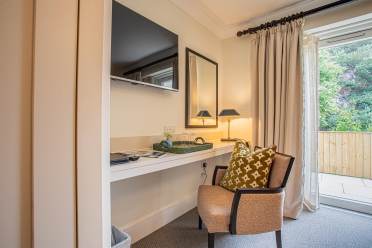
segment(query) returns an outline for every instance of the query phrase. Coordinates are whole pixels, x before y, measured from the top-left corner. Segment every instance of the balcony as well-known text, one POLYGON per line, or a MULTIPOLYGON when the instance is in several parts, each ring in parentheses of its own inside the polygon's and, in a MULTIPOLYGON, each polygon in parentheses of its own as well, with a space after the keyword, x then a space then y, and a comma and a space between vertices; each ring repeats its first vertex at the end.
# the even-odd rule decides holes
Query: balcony
POLYGON ((319 131, 319 138, 318 154, 319 164, 319 189, 321 194, 334 197, 365 203, 372 204, 372 132, 349 132, 327 131, 319 131))

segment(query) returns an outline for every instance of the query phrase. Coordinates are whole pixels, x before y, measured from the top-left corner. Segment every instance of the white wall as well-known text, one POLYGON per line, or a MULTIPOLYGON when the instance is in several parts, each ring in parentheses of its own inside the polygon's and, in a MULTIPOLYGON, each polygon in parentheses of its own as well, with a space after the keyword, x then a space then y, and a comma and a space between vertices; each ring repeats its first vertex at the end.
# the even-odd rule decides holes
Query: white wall
POLYGON ((221 91, 223 92, 222 101, 222 105, 226 108, 234 108, 241 114, 241 118, 231 121, 231 136, 245 139, 250 141, 252 138, 252 110, 253 106, 251 100, 252 88, 251 90, 252 83, 250 77, 251 56, 250 55, 250 42, 248 37, 240 38, 234 37, 232 38, 223 40, 223 61, 224 65, 223 70, 223 83, 221 91))
POLYGON ((1 1, 0 8, 0 28, 1 32, 0 45, 0 73, 1 77, 0 82, 0 111, 1 115, 0 128, 0 156, 1 160, 0 187, 0 195, 1 199, 0 204, 0 247, 25 248, 31 247, 31 143, 31 100, 32 78, 31 72, 32 60, 32 34, 33 6, 32 1, 26 0, 14 0, 12 1, 1 1))
MULTIPOLYGON (((111 137, 149 136, 162 134, 164 126, 175 126, 177 132, 184 132, 185 100, 185 48, 188 47, 216 61, 222 68, 222 43, 217 37, 182 11, 168 0, 147 1, 143 0, 119 0, 125 5, 179 35, 179 92, 172 92, 146 87, 117 82, 111 82, 111 137)), ((197 188, 201 181, 201 163, 192 164, 115 183, 111 186, 112 220, 113 224, 127 229, 133 236, 134 240, 141 238, 195 206, 197 188)), ((211 160, 208 170, 211 179, 213 166, 218 161, 226 165, 226 157, 220 157, 217 161, 211 160)), ((219 76, 219 84, 222 84, 222 72, 220 68, 219 76)), ((203 132, 210 131, 216 131, 216 129, 203 130, 203 132)), ((190 132, 202 131, 194 129, 190 132)))
POLYGON ((37 0, 35 4, 34 54, 33 93, 33 214, 33 236, 34 247, 42 248, 51 247, 76 247, 76 212, 75 147, 75 116, 77 31, 78 0, 51 1, 47 0, 37 0))
MULTIPOLYGON (((218 63, 221 69, 222 59, 221 41, 213 34, 208 30, 182 11, 168 0, 147 1, 145 0, 119 0, 126 6, 175 33, 179 35, 179 92, 172 92, 146 87, 133 85, 123 82, 113 82, 111 88, 111 137, 143 136, 152 135, 158 135, 162 134, 164 126, 175 126, 178 132, 184 132, 185 104, 185 47, 188 47, 210 58, 218 63)), ((219 76, 221 85, 222 82, 222 70, 220 70, 219 76)))
POLYGON ((110 211, 110 189, 109 176, 110 170, 109 155, 110 149, 109 128, 110 68, 111 3, 112 1, 92 0, 79 0, 79 26, 77 104, 77 171, 78 243, 77 247, 87 247, 91 248, 110 247, 111 238, 110 211))

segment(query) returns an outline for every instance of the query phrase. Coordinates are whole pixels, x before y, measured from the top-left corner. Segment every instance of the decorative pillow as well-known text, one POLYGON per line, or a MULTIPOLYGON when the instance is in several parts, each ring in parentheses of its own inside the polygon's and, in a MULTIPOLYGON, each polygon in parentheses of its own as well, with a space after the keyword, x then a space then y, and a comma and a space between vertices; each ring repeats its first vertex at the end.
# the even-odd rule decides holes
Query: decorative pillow
POLYGON ((263 188, 267 187, 269 174, 273 160, 276 150, 276 146, 271 146, 273 147, 260 149, 252 153, 247 156, 242 156, 232 157, 230 164, 219 185, 229 190, 234 191, 241 188, 263 188))
POLYGON ((249 145, 249 143, 244 140, 237 140, 235 144, 234 148, 231 155, 231 158, 242 157, 248 156, 251 152, 249 145))

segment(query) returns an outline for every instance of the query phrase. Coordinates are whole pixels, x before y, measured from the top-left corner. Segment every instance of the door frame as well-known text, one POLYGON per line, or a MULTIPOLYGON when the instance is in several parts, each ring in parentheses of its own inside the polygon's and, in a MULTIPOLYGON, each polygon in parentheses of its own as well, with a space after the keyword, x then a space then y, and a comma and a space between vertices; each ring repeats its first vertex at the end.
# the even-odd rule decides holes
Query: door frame
POLYGON ((372 205, 367 203, 339 197, 322 194, 320 194, 319 199, 322 204, 341 208, 355 211, 363 213, 371 214, 372 216, 372 205))
POLYGON ((109 158, 110 150, 110 79, 111 22, 112 1, 92 0, 79 0, 79 23, 77 81, 77 132, 77 219, 78 247, 89 247, 94 248, 111 247, 111 210, 110 187, 110 162, 109 158))
MULTIPOLYGON (((372 14, 366 14, 346 20, 309 30, 306 31, 306 33, 314 35, 319 38, 319 48, 330 47, 349 43, 360 40, 372 38, 372 14)), ((355 211, 370 214, 372 214, 372 205, 365 202, 358 201, 329 195, 321 194, 319 191, 319 202, 323 204, 341 208, 355 211)))

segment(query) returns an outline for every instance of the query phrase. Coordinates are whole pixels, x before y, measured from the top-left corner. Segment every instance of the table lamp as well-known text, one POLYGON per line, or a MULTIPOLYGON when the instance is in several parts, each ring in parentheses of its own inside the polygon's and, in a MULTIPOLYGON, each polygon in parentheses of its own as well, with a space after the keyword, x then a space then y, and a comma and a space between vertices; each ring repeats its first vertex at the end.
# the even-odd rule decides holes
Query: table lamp
POLYGON ((236 118, 241 115, 234 109, 224 109, 220 112, 219 116, 222 117, 226 117, 228 121, 228 137, 226 138, 222 138, 221 141, 235 141, 238 139, 234 138, 236 139, 230 137, 230 123, 231 119, 236 118))
POLYGON ((202 119, 203 125, 203 127, 205 123, 204 123, 206 118, 210 118, 212 117, 208 111, 209 110, 201 110, 197 115, 197 117, 202 119))

